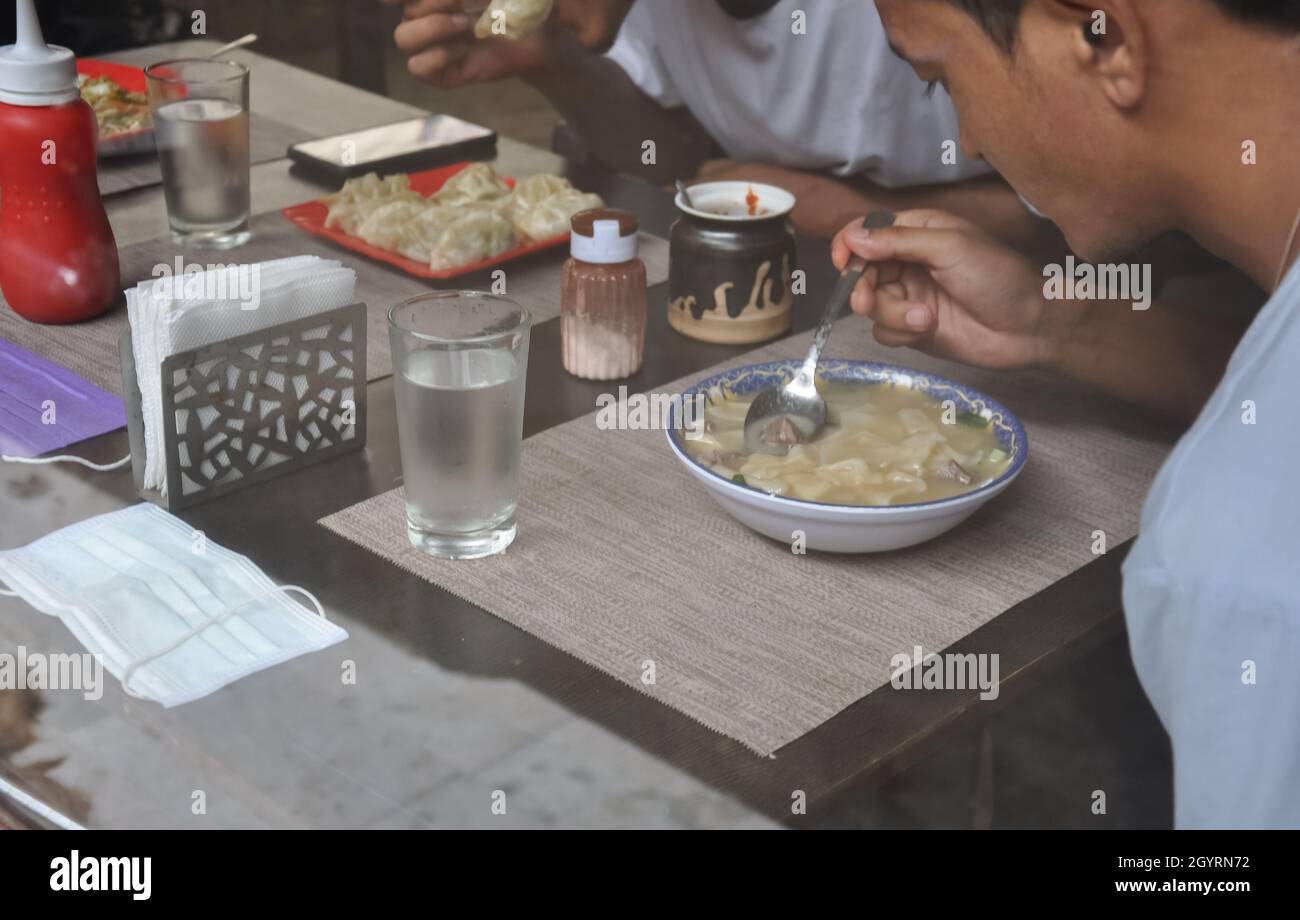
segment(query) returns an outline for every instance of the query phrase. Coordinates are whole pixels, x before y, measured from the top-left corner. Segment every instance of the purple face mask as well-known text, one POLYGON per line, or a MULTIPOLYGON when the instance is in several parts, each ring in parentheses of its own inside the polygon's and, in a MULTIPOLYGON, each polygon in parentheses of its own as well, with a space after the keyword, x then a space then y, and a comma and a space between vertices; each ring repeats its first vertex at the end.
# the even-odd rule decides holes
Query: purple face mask
POLYGON ((123 403, 119 398, 87 382, 65 368, 50 362, 0 338, 0 454, 22 457, 33 457, 125 426, 126 420, 123 403))

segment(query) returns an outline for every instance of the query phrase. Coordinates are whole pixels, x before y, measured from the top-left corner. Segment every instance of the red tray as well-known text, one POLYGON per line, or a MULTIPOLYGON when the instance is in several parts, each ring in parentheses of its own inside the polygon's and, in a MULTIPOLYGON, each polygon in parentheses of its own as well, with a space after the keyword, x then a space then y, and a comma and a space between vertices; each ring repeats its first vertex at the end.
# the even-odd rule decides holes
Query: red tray
MULTIPOLYGON (((143 70, 132 66, 96 59, 78 59, 76 63, 77 72, 91 78, 104 76, 112 80, 129 92, 147 93, 147 81, 143 70)), ((154 130, 150 127, 111 135, 101 135, 98 139, 98 152, 101 157, 154 151, 154 130)))
MULTIPOLYGON (((570 237, 568 233, 543 241, 525 243, 489 259, 463 266, 438 270, 394 252, 378 248, 337 228, 325 228, 328 206, 324 201, 316 200, 284 208, 282 215, 307 232, 330 240, 353 251, 395 266, 416 277, 440 280, 454 278, 504 263, 520 257, 556 247, 568 241, 570 237)), ((445 167, 409 174, 410 187, 426 197, 436 192, 452 177, 471 163, 463 162, 445 167)), ((501 177, 513 188, 517 182, 510 177, 501 177)))
POLYGON ((143 69, 128 65, 97 59, 79 59, 77 61, 77 72, 91 78, 106 76, 129 92, 147 93, 147 82, 143 69))

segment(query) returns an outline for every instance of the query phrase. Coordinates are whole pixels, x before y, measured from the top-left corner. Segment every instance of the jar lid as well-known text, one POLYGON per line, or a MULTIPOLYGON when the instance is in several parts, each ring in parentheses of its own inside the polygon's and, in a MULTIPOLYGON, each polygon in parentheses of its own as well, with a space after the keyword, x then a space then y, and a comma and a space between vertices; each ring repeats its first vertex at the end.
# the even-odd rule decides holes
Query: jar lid
POLYGON ((630 261, 637 258, 639 221, 635 215, 627 211, 600 208, 580 212, 571 218, 571 255, 579 261, 598 264, 612 264, 630 261))

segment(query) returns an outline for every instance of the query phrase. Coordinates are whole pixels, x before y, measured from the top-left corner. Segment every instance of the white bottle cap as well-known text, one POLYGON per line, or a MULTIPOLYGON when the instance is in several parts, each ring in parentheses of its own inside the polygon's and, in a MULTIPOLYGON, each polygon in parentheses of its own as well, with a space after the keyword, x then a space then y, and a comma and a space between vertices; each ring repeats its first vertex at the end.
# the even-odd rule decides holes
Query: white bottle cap
POLYGON ((0 47, 0 102, 25 106, 44 106, 66 103, 79 98, 75 56, 69 49, 45 44, 33 0, 16 0, 17 44, 0 47))
POLYGON ((638 253, 638 224, 634 215, 627 212, 599 209, 581 212, 572 218, 571 255, 578 261, 594 264, 613 264, 627 262, 636 258, 638 253))

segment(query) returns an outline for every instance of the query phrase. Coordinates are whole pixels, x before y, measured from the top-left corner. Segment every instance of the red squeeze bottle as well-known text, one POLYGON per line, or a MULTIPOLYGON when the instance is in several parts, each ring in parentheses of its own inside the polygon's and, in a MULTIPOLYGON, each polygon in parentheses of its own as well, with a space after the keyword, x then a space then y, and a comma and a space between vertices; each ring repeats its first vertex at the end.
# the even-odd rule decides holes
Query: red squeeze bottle
POLYGON ((97 121, 91 107, 79 97, 74 56, 68 49, 45 44, 32 0, 16 0, 17 43, 0 48, 0 290, 13 310, 30 321, 48 324, 71 323, 93 318, 109 310, 120 290, 120 273, 116 243, 97 187, 96 162, 97 121))

